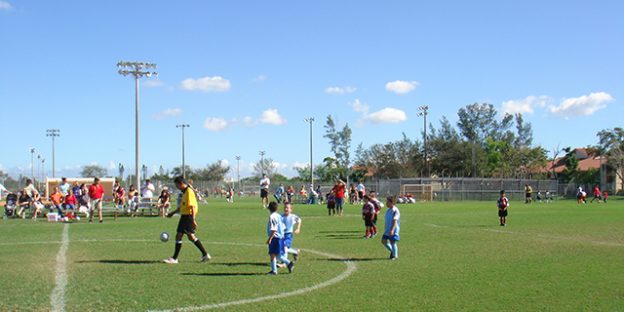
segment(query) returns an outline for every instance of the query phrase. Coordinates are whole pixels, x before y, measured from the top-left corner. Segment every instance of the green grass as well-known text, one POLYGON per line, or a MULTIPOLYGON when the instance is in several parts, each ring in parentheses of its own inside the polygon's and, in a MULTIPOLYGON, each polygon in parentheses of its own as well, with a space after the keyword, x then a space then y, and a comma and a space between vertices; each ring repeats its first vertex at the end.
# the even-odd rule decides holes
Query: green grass
MULTIPOLYGON (((168 309, 234 301, 273 295, 313 286, 336 277, 346 270, 346 263, 305 250, 316 250, 350 259, 358 267, 354 273, 336 284, 295 296, 247 304, 228 306, 226 310, 241 311, 481 311, 492 310, 519 311, 624 311, 624 204, 615 199, 607 204, 578 205, 572 201, 527 205, 512 201, 507 228, 498 227, 495 203, 475 202, 422 203, 400 206, 402 218, 400 256, 397 261, 387 261, 388 253, 377 239, 362 239, 363 225, 357 206, 347 206, 344 217, 327 217, 324 207, 297 205, 294 212, 303 218, 303 232, 294 239, 294 246, 305 249, 294 274, 264 275, 269 269, 265 240, 267 213, 255 198, 227 205, 223 199, 210 199, 210 205, 200 207, 198 235, 214 258, 209 264, 198 263, 200 254, 192 244, 185 241, 178 265, 166 265, 158 261, 171 256, 174 243, 161 243, 158 239, 160 231, 175 232, 177 218, 163 220, 154 217, 106 219, 104 224, 75 223, 69 226, 68 281, 65 298, 67 311, 145 311, 151 309, 168 309)), ((0 254, 2 294, 0 298, 0 311, 46 311, 51 309, 50 294, 55 284, 56 255, 59 250, 63 224, 10 219, 0 223, 0 254)))

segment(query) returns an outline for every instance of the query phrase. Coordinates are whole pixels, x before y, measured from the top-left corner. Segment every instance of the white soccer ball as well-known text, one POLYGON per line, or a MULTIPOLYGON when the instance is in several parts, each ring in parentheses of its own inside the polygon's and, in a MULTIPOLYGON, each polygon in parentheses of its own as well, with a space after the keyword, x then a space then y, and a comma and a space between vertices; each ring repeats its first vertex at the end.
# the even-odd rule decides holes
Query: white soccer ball
POLYGON ((75 217, 77 221, 80 221, 80 217, 78 216, 75 217))
POLYGON ((166 232, 162 232, 160 235, 160 240, 163 242, 167 242, 169 239, 169 234, 166 232))

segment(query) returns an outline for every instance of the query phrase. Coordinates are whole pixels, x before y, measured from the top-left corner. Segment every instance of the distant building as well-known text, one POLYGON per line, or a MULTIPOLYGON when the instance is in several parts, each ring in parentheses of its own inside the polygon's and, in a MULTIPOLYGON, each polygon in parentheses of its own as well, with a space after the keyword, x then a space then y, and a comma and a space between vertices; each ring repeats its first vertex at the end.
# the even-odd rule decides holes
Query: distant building
MULTIPOLYGON (((613 185, 613 190, 618 190, 622 189, 622 182, 614 176, 607 164, 607 156, 592 155, 586 148, 574 148, 574 155, 579 161, 577 169, 579 171, 588 171, 593 169, 602 172, 601 179, 601 184, 605 187, 613 185)), ((548 162, 547 166, 543 170, 548 173, 549 173, 552 178, 564 172, 566 168, 565 160, 565 156, 557 158, 553 161, 548 162)))

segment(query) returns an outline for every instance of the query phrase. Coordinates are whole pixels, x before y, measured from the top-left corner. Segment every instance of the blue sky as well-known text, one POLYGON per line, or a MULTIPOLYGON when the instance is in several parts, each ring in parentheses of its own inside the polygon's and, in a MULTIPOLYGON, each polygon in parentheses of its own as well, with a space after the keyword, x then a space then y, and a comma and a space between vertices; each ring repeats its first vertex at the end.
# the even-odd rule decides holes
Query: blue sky
POLYGON ((315 163, 330 155, 323 127, 326 116, 331 113, 340 125, 347 123, 353 128, 353 149, 361 142, 366 146, 398 139, 404 132, 412 138, 421 138, 422 122, 416 107, 427 104, 430 108, 429 120, 437 126, 442 115, 456 123, 458 108, 476 102, 490 102, 502 112, 522 112, 534 128, 534 141, 546 148, 597 144, 596 131, 622 125, 624 66, 624 1, 176 1, 46 1, 0 0, 0 118, 3 128, 0 169, 13 175, 30 173, 30 146, 45 158, 48 175, 51 170, 51 140, 44 135, 49 127, 62 130, 56 142, 57 175, 74 176, 84 164, 100 164, 114 174, 118 163, 123 163, 129 173, 134 166, 134 82, 116 73, 118 60, 157 62, 159 78, 141 80, 141 128, 142 162, 152 170, 177 166, 181 161, 179 123, 191 124, 186 133, 186 163, 196 168, 222 159, 236 168, 235 154, 241 156, 241 176, 247 176, 261 149, 279 164, 279 173, 294 176, 293 167, 309 162, 308 127, 303 118, 311 116, 318 120, 314 125, 315 163))

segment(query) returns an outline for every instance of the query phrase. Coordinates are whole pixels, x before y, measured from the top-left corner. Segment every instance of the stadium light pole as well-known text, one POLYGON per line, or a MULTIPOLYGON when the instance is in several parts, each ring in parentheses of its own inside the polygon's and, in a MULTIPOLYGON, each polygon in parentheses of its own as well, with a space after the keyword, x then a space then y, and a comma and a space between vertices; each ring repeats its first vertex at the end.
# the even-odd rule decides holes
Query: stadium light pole
POLYGON ((259 153, 261 157, 261 174, 264 175, 264 155, 267 153, 264 151, 260 151, 259 153))
POLYGON ((237 173, 238 189, 239 195, 241 190, 240 177, 240 162, 241 156, 238 155, 234 157, 237 161, 237 173))
POLYGON ((42 175, 42 181, 43 181, 46 175, 45 172, 45 159, 43 158, 41 159, 42 175))
POLYGON ((310 118, 305 118, 305 121, 308 122, 310 127, 309 132, 310 138, 309 136, 310 152, 310 178, 311 184, 312 186, 314 182, 313 175, 313 167, 314 169, 313 162, 313 122, 316 120, 312 117, 308 117, 310 118))
POLYGON ((181 128, 182 136, 182 168, 183 178, 186 179, 185 156, 185 128, 190 127, 190 125, 186 124, 179 124, 175 126, 177 127, 175 128, 181 128))
POLYGON ((423 116, 424 118, 424 163, 427 175, 427 177, 430 177, 430 171, 428 161, 427 137, 427 118, 429 106, 425 105, 418 107, 418 116, 423 116))
POLYGON ((51 137, 52 137, 52 177, 55 178, 55 137, 59 137, 60 135, 60 130, 58 129, 47 129, 46 132, 46 136, 51 137))
POLYGON ((41 187, 41 171, 40 167, 41 161, 41 156, 39 153, 37 156, 37 178, 36 183, 39 190, 41 187))
POLYGON ((30 148, 31 158, 31 177, 32 181, 35 181, 34 164, 34 160, 35 148, 30 148))
POLYGON ((157 65, 154 63, 119 61, 117 65, 119 75, 126 76, 131 75, 135 80, 135 182, 138 189, 140 186, 140 170, 139 166, 140 162, 139 127, 139 78, 146 77, 156 76, 159 74, 155 71, 150 71, 150 69, 157 70, 157 65))

